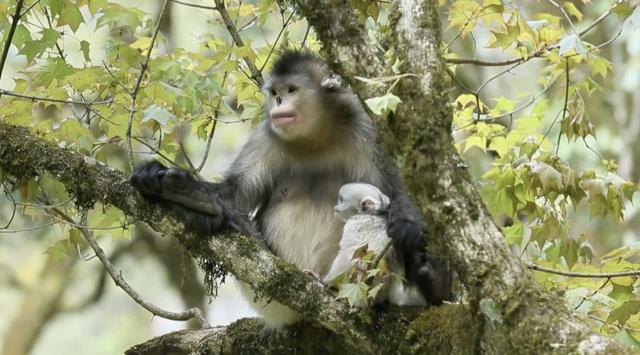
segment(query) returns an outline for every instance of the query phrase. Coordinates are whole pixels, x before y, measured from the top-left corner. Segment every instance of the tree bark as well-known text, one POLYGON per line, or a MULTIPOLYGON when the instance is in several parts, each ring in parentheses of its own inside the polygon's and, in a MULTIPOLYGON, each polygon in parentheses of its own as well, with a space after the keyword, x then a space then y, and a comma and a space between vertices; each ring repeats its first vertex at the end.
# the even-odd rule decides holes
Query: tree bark
MULTIPOLYGON (((199 241, 183 231, 183 226, 161 209, 144 202, 132 188, 123 174, 90 158, 43 141, 25 129, 0 122, 0 169, 4 180, 23 181, 46 171, 65 184, 80 208, 90 208, 97 202, 114 205, 132 217, 147 222, 154 229, 176 237, 184 244, 192 255, 211 259, 255 288, 258 297, 276 300, 301 313, 305 321, 293 329, 289 337, 275 335, 261 348, 259 343, 251 351, 266 353, 296 348, 308 353, 338 350, 351 353, 555 353, 611 354, 629 352, 611 340, 593 333, 573 317, 560 299, 536 284, 518 258, 512 255, 478 195, 462 160, 456 153, 450 137, 451 114, 447 99, 448 82, 438 48, 440 40, 439 24, 435 1, 399 0, 391 16, 395 36, 389 45, 402 64, 401 72, 409 74, 401 79, 394 92, 403 102, 395 113, 384 119, 375 118, 382 143, 396 158, 405 182, 430 222, 429 248, 449 257, 470 295, 470 306, 448 305, 428 309, 422 313, 409 309, 394 309, 378 312, 367 310, 353 312, 315 281, 306 277, 294 267, 262 249, 250 238, 233 233, 199 241), (321 334, 332 334, 328 341, 318 341, 321 334), (294 334, 304 334, 308 331, 315 335, 298 338, 294 334)), ((390 71, 377 47, 371 44, 347 0, 298 0, 299 10, 309 21, 324 44, 323 51, 333 69, 347 79, 362 99, 380 94, 363 82, 348 79, 356 76, 375 77, 388 75, 390 71)), ((261 331, 253 321, 241 321, 227 328, 174 333, 145 343, 149 345, 171 341, 188 349, 199 349, 206 353, 231 353, 239 349, 229 345, 249 346, 261 331)), ((130 350, 135 354, 149 353, 140 345, 130 350)), ((175 348, 167 345, 167 353, 175 348)))

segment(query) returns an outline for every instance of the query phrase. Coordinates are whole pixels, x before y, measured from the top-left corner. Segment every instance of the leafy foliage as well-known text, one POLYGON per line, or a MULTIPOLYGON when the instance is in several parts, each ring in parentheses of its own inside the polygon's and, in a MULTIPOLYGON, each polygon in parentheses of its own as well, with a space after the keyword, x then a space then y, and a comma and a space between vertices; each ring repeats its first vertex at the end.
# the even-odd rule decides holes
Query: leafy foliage
MULTIPOLYGON (((589 152, 594 150, 587 142, 595 138, 597 130, 585 106, 592 95, 605 95, 599 83, 611 73, 612 63, 604 56, 603 49, 608 43, 590 44, 586 35, 593 28, 597 28, 603 19, 616 16, 621 23, 631 15, 640 13, 637 2, 610 2, 608 11, 585 17, 586 5, 571 1, 560 2, 561 9, 549 0, 547 10, 526 14, 513 4, 497 1, 454 0, 445 11, 448 15, 448 29, 454 38, 444 46, 457 82, 463 77, 461 55, 452 51, 453 41, 468 40, 475 35, 487 37, 487 42, 474 44, 490 49, 499 49, 503 57, 512 58, 500 61, 469 60, 470 64, 507 67, 473 90, 463 84, 454 102, 453 134, 459 151, 470 158, 483 153, 487 164, 480 168, 482 196, 492 214, 502 226, 505 237, 515 253, 533 262, 553 268, 575 272, 615 272, 640 269, 637 263, 637 246, 624 246, 598 258, 592 245, 593 239, 574 234, 572 225, 582 213, 594 218, 607 218, 619 224, 639 187, 636 183, 621 178, 617 173, 617 165, 596 152, 601 164, 593 167, 579 167, 564 158, 560 151, 562 138, 566 138, 567 146, 574 143, 589 152), (537 93, 528 93, 525 100, 501 96, 485 99, 486 86, 495 79, 526 63, 536 61, 542 68, 538 84, 542 89, 537 93)), ((550 288, 564 291, 567 304, 582 316, 593 321, 595 327, 635 345, 640 326, 638 276, 611 279, 603 278, 578 278, 549 274, 537 273, 536 278, 550 288)), ((486 303, 483 312, 494 321, 497 316, 486 303)))

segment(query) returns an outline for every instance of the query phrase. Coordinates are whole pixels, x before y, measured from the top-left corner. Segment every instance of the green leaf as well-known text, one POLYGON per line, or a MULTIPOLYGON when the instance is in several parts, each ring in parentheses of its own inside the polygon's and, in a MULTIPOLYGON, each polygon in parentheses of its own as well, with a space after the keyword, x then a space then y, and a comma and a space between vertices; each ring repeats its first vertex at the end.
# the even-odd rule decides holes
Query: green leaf
POLYGON ((593 56, 588 62, 591 68, 593 75, 599 75, 605 78, 608 71, 611 71, 613 65, 608 60, 602 57, 598 56, 593 56))
POLYGON ((574 4, 568 1, 563 3, 562 2, 562 7, 566 10, 568 14, 574 16, 578 21, 582 21, 583 15, 577 8, 574 4))
POLYGON ((90 13, 94 14, 98 12, 98 10, 103 9, 107 6, 108 1, 106 0, 89 0, 89 5, 88 5, 90 13))
POLYGON ((62 9, 65 4, 65 0, 42 0, 41 3, 44 6, 48 8, 53 16, 58 15, 62 9))
POLYGON ((164 108, 153 104, 147 108, 144 112, 143 118, 141 122, 144 123, 152 119, 159 123, 161 126, 166 127, 167 123, 171 120, 175 120, 176 116, 164 108))
POLYGON ((625 302, 630 300, 634 297, 633 292, 634 289, 632 285, 622 285, 612 282, 612 287, 613 285, 612 291, 607 295, 619 302, 625 302))
POLYGON ((640 347, 640 341, 639 341, 630 334, 627 330, 623 329, 612 338, 623 344, 629 346, 636 347, 640 347))
POLYGON ((55 261, 62 261, 66 259, 71 255, 72 251, 69 241, 66 239, 62 239, 53 244, 46 249, 44 253, 51 256, 55 261))
POLYGON ((63 7, 58 20, 58 25, 69 25, 73 32, 76 32, 79 26, 83 21, 83 17, 77 6, 69 2, 63 7))
POLYGON ((346 298, 352 307, 362 307, 366 304, 368 287, 363 281, 358 283, 351 283, 341 284, 338 295, 335 297, 338 299, 342 298, 346 298))
POLYGON ((390 93, 388 93, 382 96, 370 98, 365 101, 367 105, 376 115, 380 115, 386 112, 395 112, 397 105, 402 102, 398 97, 390 93))
POLYGON ((513 245, 520 246, 522 242, 523 238, 523 227, 522 223, 518 220, 511 226, 502 228, 503 234, 506 240, 509 245, 513 245))
POLYGON ((620 306, 613 310, 609 315, 607 319, 607 323, 612 323, 617 321, 622 327, 627 321, 630 317, 640 312, 640 301, 627 301, 620 306))
POLYGON ((563 186, 563 177, 561 173, 549 164, 539 161, 535 160, 529 163, 532 173, 536 175, 540 181, 542 185, 543 190, 548 191, 552 190, 557 191, 561 190, 563 186))
POLYGON ((16 47, 20 48, 25 42, 33 40, 32 39, 30 32, 24 25, 21 24, 17 26, 13 37, 12 42, 16 47))
POLYGON ((559 46, 559 52, 558 52, 560 56, 564 56, 566 54, 570 54, 574 51, 582 56, 586 56, 587 52, 587 48, 584 45, 578 34, 574 33, 570 33, 563 37, 558 44, 559 46))
POLYGON ((592 136, 595 134, 594 127, 587 118, 585 114, 585 105, 584 101, 577 91, 571 95, 567 104, 567 111, 565 116, 561 122, 561 132, 565 134, 569 140, 579 137, 583 138, 590 135, 592 136))

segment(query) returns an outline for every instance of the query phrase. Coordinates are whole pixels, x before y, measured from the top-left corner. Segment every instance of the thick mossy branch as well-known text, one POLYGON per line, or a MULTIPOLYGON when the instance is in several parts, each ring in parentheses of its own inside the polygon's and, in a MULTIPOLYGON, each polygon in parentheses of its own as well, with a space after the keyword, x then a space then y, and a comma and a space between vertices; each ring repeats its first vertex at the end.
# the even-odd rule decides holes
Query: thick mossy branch
MULTIPOLYGON (((410 349, 412 345, 399 333, 419 337, 423 334, 437 334, 440 340, 420 345, 421 350, 428 351, 430 346, 438 348, 458 348, 462 346, 453 336, 451 328, 458 332, 469 325, 442 326, 447 321, 416 325, 411 322, 421 314, 422 310, 409 308, 353 311, 343 302, 339 302, 318 282, 307 277, 291 264, 286 263, 261 247, 251 238, 235 233, 228 233, 207 239, 197 238, 185 232, 182 224, 156 205, 146 203, 132 187, 123 173, 93 159, 69 149, 65 149, 34 135, 28 128, 9 125, 0 120, 0 180, 18 183, 46 173, 54 177, 65 185, 80 207, 89 209, 96 202, 117 207, 130 217, 146 222, 154 229, 177 238, 185 245, 192 256, 211 259, 243 281, 253 286, 258 297, 274 300, 287 305, 302 314, 305 320, 300 326, 309 332, 303 346, 311 353, 321 353, 331 346, 347 349, 352 353, 376 353, 383 349, 410 349), (327 331, 333 341, 327 342, 313 335, 327 331), (407 333, 408 326, 412 332, 407 333)), ((207 346, 216 347, 218 328, 202 331, 187 332, 180 336, 181 341, 194 342, 202 336, 207 346)), ((245 333, 255 338, 260 336, 261 326, 250 331, 230 333, 227 328, 225 334, 232 337, 221 342, 231 353, 244 343, 240 342, 230 348, 223 344, 246 338, 245 333)), ((445 308, 457 314, 455 318, 471 319, 469 310, 459 304, 426 309, 426 314, 445 312, 445 308)), ((287 344, 300 348, 302 340, 283 338, 274 342, 274 349, 280 349, 287 344)), ((290 332, 298 334, 298 326, 290 332)), ((167 345, 170 350, 174 345, 167 345)))
POLYGON ((345 302, 335 302, 333 295, 326 291, 320 283, 307 277, 294 266, 283 261, 260 247, 254 239, 235 233, 229 233, 206 239, 198 238, 184 232, 184 226, 159 207, 145 202, 129 183, 127 175, 93 159, 68 149, 63 149, 32 134, 29 129, 10 125, 0 121, 0 172, 2 179, 18 183, 46 173, 63 183, 80 208, 91 208, 96 202, 117 207, 129 216, 147 223, 154 229, 177 238, 187 247, 191 255, 211 259, 241 280, 253 286, 259 297, 280 302, 299 312, 310 322, 331 330, 340 335, 347 345, 368 350, 369 342, 349 318, 349 309, 345 302))
MULTIPOLYGON (((126 352, 127 355, 157 355, 169 353, 176 355, 204 354, 352 354, 343 347, 339 338, 325 329, 304 322, 293 329, 285 332, 264 332, 262 323, 256 319, 241 319, 226 327, 214 328, 208 333, 201 331, 180 331, 160 336, 133 347, 126 352)), ((474 324, 468 308, 460 305, 445 305, 428 309, 417 318, 415 312, 401 310, 372 312, 361 319, 367 323, 377 354, 475 354, 478 326, 474 324)))

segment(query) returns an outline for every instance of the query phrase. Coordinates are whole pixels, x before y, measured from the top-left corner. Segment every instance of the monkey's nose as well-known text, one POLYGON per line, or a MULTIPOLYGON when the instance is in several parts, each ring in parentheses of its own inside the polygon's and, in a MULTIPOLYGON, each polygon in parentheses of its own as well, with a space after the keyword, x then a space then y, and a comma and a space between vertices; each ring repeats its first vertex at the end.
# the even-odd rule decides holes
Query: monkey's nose
POLYGON ((278 106, 281 105, 282 101, 282 98, 278 96, 276 98, 276 103, 278 106))

